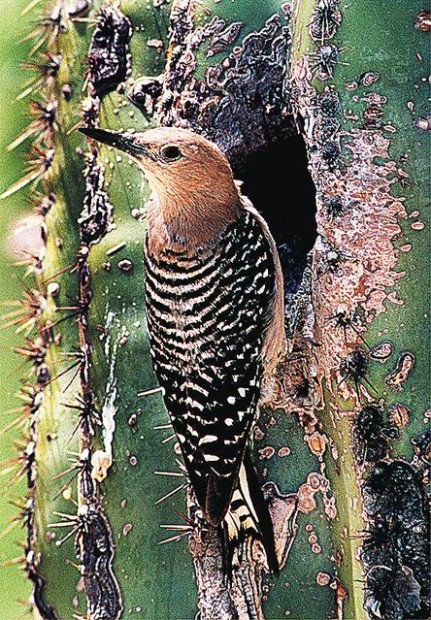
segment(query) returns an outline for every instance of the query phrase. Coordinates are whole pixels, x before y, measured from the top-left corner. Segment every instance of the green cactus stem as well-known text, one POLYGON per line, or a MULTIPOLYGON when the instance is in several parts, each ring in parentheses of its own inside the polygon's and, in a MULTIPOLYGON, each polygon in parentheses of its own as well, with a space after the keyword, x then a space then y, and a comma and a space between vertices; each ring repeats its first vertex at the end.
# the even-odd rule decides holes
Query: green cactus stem
POLYGON ((32 361, 31 382, 24 388, 26 441, 17 460, 27 475, 25 567, 34 587, 34 605, 42 618, 94 620, 192 618, 198 610, 201 620, 283 618, 302 620, 429 617, 428 518, 426 488, 430 452, 426 329, 428 293, 425 283, 429 194, 423 173, 430 126, 425 107, 426 33, 430 18, 418 1, 348 3, 344 0, 301 0, 258 3, 247 0, 68 2, 43 0, 40 25, 31 36, 31 53, 38 71, 21 95, 33 99, 31 125, 11 146, 30 143, 31 161, 26 176, 3 193, 4 198, 26 187, 42 220, 43 251, 30 260, 31 279, 18 313, 9 317, 28 338, 21 352, 32 361), (82 126, 141 131, 157 124, 189 128, 215 141, 227 156, 246 193, 268 221, 275 238, 284 271, 288 352, 263 390, 260 414, 251 439, 252 457, 272 517, 281 576, 269 575, 260 544, 248 536, 239 545, 227 570, 221 535, 205 522, 189 486, 176 440, 152 369, 145 312, 143 249, 150 187, 130 161, 112 149, 89 142, 76 130, 82 126))

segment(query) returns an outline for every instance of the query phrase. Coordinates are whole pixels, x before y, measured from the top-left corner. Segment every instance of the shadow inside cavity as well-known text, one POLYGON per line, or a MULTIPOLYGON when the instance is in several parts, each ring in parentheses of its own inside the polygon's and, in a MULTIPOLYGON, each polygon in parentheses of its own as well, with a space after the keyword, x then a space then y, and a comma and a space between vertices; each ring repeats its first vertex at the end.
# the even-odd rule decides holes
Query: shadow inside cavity
POLYGON ((295 135, 273 144, 269 148, 250 155, 241 171, 236 175, 244 182, 242 192, 249 197, 255 207, 264 217, 276 242, 284 274, 285 288, 285 295, 289 296, 297 292, 302 280, 307 261, 307 256, 314 244, 317 237, 315 189, 309 170, 305 145, 301 135, 295 135))

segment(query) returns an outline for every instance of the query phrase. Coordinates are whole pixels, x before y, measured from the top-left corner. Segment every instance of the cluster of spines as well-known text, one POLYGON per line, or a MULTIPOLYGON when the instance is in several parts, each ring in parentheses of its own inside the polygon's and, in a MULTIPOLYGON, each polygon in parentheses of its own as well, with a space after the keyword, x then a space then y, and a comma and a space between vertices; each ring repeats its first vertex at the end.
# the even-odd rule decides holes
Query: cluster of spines
MULTIPOLYGON (((15 419, 1 431, 6 432, 12 428, 18 428, 22 430, 23 436, 22 440, 14 443, 18 454, 2 463, 2 472, 11 475, 8 480, 8 488, 13 489, 15 485, 20 479, 25 478, 27 483, 27 495, 23 505, 17 504, 20 511, 9 527, 11 527, 22 521, 26 527, 27 537, 24 546, 24 556, 19 560, 34 586, 33 600, 45 617, 55 618, 53 609, 43 599, 44 578, 39 574, 38 567, 39 561, 35 550, 36 544, 35 501, 37 478, 36 448, 38 433, 38 417, 44 394, 44 390, 48 377, 46 372, 45 355, 50 342, 49 335, 45 333, 34 337, 35 328, 43 313, 43 305, 39 302, 45 298, 27 294, 22 307, 26 314, 18 315, 12 323, 17 326, 18 330, 25 329, 27 334, 23 346, 18 347, 14 350, 24 357, 25 363, 30 361, 31 369, 28 377, 23 384, 19 395, 24 404, 12 412, 16 415, 15 419), (37 298, 39 303, 34 302, 37 298)), ((3 533, 7 533, 8 527, 3 533)))
MULTIPOLYGON (((35 275, 38 288, 25 290, 23 301, 9 303, 12 309, 3 316, 5 326, 14 326, 25 333, 26 341, 15 350, 31 362, 35 383, 23 386, 24 404, 17 419, 7 427, 22 426, 26 431, 25 444, 18 446, 19 454, 3 464, 3 469, 17 469, 13 481, 27 475, 28 498, 20 514, 27 527, 27 539, 23 564, 34 586, 34 602, 44 617, 56 618, 56 611, 43 600, 44 578, 39 574, 35 517, 35 499, 37 479, 36 447, 38 428, 38 415, 46 385, 75 370, 64 391, 79 377, 82 392, 74 404, 64 403, 64 407, 78 411, 78 421, 73 434, 79 430, 80 452, 72 458, 72 466, 60 475, 71 475, 55 496, 67 493, 74 478, 78 479, 80 503, 77 515, 70 515, 64 520, 76 524, 71 533, 76 536, 77 552, 84 580, 89 573, 85 563, 91 555, 95 530, 99 529, 106 540, 103 545, 107 556, 105 576, 89 575, 90 580, 99 579, 99 585, 92 590, 99 590, 104 579, 104 588, 112 591, 106 602, 98 600, 99 605, 106 606, 106 617, 117 617, 121 610, 121 599, 111 568, 113 546, 108 523, 99 504, 91 473, 91 438, 95 435, 94 426, 100 422, 96 412, 94 395, 90 386, 90 367, 91 343, 89 337, 87 314, 92 295, 90 287, 91 279, 88 265, 89 243, 83 238, 75 262, 48 279, 43 279, 43 255, 25 257, 24 261, 35 275), (51 343, 59 344, 62 335, 56 329, 62 322, 74 318, 79 328, 79 343, 77 350, 64 354, 65 369, 53 377, 45 360, 46 352, 51 343), (66 312, 62 318, 52 322, 47 297, 58 297, 59 284, 52 281, 67 272, 78 274, 78 299, 74 306, 56 306, 55 312, 66 312)), ((32 200, 38 215, 45 217, 56 202, 51 182, 50 173, 55 157, 55 136, 58 108, 56 79, 62 60, 60 36, 67 28, 67 21, 81 18, 88 10, 90 3, 80 0, 66 4, 57 1, 49 15, 43 17, 38 28, 25 39, 35 39, 30 55, 39 57, 28 65, 38 74, 25 85, 19 99, 38 93, 39 98, 30 103, 31 123, 9 146, 10 151, 31 138, 31 157, 25 176, 2 194, 3 199, 31 184, 33 191, 32 200), (46 45, 50 50, 44 53, 39 50, 46 45)), ((92 99, 91 113, 96 123, 98 115, 98 100, 96 110, 92 99)), ((91 587, 87 593, 90 613, 92 605, 91 587)), ((42 239, 46 244, 47 230, 43 223, 42 239)), ((84 123, 88 120, 84 108, 84 123)), ((60 547, 69 535, 59 542, 60 547)))
MULTIPOLYGON (((8 303, 13 309, 2 316, 4 327, 15 327, 17 332, 23 332, 25 337, 23 344, 15 348, 16 352, 24 357, 25 362, 31 362, 31 371, 21 390, 22 406, 16 411, 17 417, 5 430, 18 425, 24 432, 24 443, 18 447, 19 454, 13 459, 16 471, 9 483, 10 488, 22 475, 27 477, 27 497, 19 515, 27 528, 27 538, 24 547, 23 567, 34 586, 33 600, 44 617, 55 618, 55 611, 43 600, 44 580, 38 570, 39 562, 36 546, 35 499, 37 483, 36 449, 38 434, 38 417, 43 400, 44 388, 52 380, 45 360, 47 351, 53 341, 51 331, 42 327, 47 306, 46 288, 42 280, 44 249, 36 253, 26 252, 17 265, 27 265, 26 276, 35 276, 36 286, 29 287, 24 291, 22 300, 8 303)), ((37 214, 44 216, 55 201, 50 184, 50 172, 55 158, 54 137, 58 108, 53 87, 60 63, 61 56, 55 41, 57 31, 52 19, 43 18, 39 28, 28 37, 37 39, 30 53, 34 56, 48 39, 51 43, 50 52, 46 54, 40 53, 37 60, 29 64, 29 68, 36 70, 36 76, 27 82, 18 100, 38 92, 38 98, 30 102, 30 125, 7 147, 12 150, 28 140, 32 141, 30 156, 25 175, 2 194, 2 198, 6 198, 30 184, 33 190, 32 201, 35 205, 37 214), (41 193, 36 191, 37 186, 41 188, 41 193)), ((41 231, 42 240, 46 241, 47 230, 43 223, 41 231)))
POLYGON ((317 99, 317 120, 313 134, 314 138, 319 145, 320 151, 321 161, 330 172, 334 172, 338 165, 341 152, 338 135, 340 125, 338 117, 340 106, 340 100, 337 91, 332 87, 327 86, 320 94, 317 99))
MULTIPOLYGON (((343 64, 340 60, 340 50, 332 40, 336 33, 341 22, 342 17, 338 7, 339 0, 318 0, 309 23, 308 28, 311 37, 316 43, 316 49, 309 55, 310 67, 313 76, 324 82, 333 78, 335 69, 339 64, 343 64)), ((319 164, 325 169, 332 173, 340 166, 340 160, 341 150, 339 140, 340 123, 338 119, 340 104, 339 95, 333 87, 327 87, 317 96, 315 109, 316 119, 313 128, 313 141, 317 143, 319 164)), ((334 207, 335 216, 341 211, 338 202, 332 200, 330 205, 334 207)))
POLYGON ((389 417, 382 406, 371 404, 361 410, 354 421, 352 435, 354 452, 357 464, 364 474, 361 486, 367 529, 363 533, 363 541, 360 555, 365 571, 365 593, 364 606, 371 618, 401 620, 405 617, 428 618, 431 576, 428 562, 429 552, 428 542, 430 526, 427 500, 418 469, 404 460, 392 459, 393 443, 399 436, 399 430, 394 420, 389 417))
POLYGON ((309 24, 309 32, 312 39, 319 43, 315 53, 312 56, 312 70, 320 80, 326 80, 333 77, 333 73, 336 66, 339 62, 339 50, 335 44, 329 42, 335 35, 341 22, 342 17, 338 7, 339 0, 318 0, 317 4, 313 12, 311 20, 309 24))
MULTIPOLYGON (((70 532, 56 543, 60 546, 71 537, 75 536, 76 550, 86 587, 89 615, 96 611, 102 617, 116 618, 121 611, 121 595, 112 571, 113 545, 108 522, 99 503, 97 489, 91 474, 92 439, 95 434, 95 425, 100 424, 90 379, 92 345, 89 334, 88 312, 92 297, 90 272, 88 261, 91 244, 99 241, 107 231, 112 208, 103 189, 103 167, 98 161, 98 151, 94 147, 87 158, 85 202, 79 221, 81 240, 75 261, 44 281, 40 257, 29 257, 26 261, 39 275, 39 284, 44 290, 43 294, 36 290, 26 291, 24 301, 12 304, 17 307, 4 316, 6 325, 16 325, 28 335, 35 327, 41 335, 17 350, 34 364, 38 394, 50 383, 74 371, 63 392, 79 377, 80 393, 75 403, 63 403, 64 408, 78 411, 78 421, 72 435, 79 434, 79 452, 72 455, 72 465, 56 477, 69 476, 55 496, 67 494, 73 481, 78 480, 79 509, 76 515, 62 514, 62 521, 53 526, 71 528, 70 532), (79 337, 76 350, 63 354, 64 369, 53 378, 45 362, 46 347, 52 342, 59 344, 61 337, 57 329, 60 324, 71 319, 77 322, 79 337), (58 279, 65 274, 76 274, 78 294, 76 304, 66 306, 56 305, 55 311, 65 313, 54 322, 45 312, 47 305, 46 293, 55 299, 59 294, 58 279), (104 538, 102 546, 106 557, 100 563, 97 558, 98 536, 104 538), (106 573, 99 572, 102 564, 106 573)), ((26 175, 3 194, 5 198, 29 184, 42 185, 42 192, 33 194, 37 212, 44 218, 55 203, 55 196, 49 182, 49 172, 55 157, 54 136, 58 106, 55 94, 58 90, 56 80, 62 59, 59 35, 67 30, 67 19, 80 19, 89 9, 88 1, 78 0, 65 5, 59 1, 28 38, 36 39, 30 55, 40 54, 40 62, 31 63, 38 71, 38 76, 27 84, 20 98, 42 91, 42 100, 31 102, 32 120, 28 128, 9 146, 15 148, 29 138, 33 139, 32 151, 34 155, 26 175), (47 43, 50 51, 45 54, 38 52, 47 43)), ((101 95, 116 86, 127 73, 130 59, 127 48, 131 35, 130 21, 115 7, 106 6, 101 8, 90 48, 87 81, 89 96, 83 103, 81 125, 97 125, 101 95)), ((27 571, 35 586, 35 603, 46 617, 55 617, 55 613, 43 600, 43 579, 37 572, 34 503, 36 476, 35 450, 37 435, 37 421, 30 425, 30 441, 17 459, 20 466, 18 474, 28 472, 30 499, 24 515, 28 528, 26 555, 27 571)), ((70 94, 63 87, 61 92, 66 102, 70 94)), ((45 228, 42 240, 46 241, 47 233, 45 228)))
MULTIPOLYGON (((112 208, 104 191, 104 169, 99 159, 98 149, 93 146, 87 155, 84 176, 86 181, 84 203, 78 222, 81 241, 76 261, 68 270, 77 274, 78 296, 76 306, 63 309, 70 311, 69 317, 76 315, 79 333, 79 348, 75 355, 81 393, 75 404, 67 406, 78 411, 78 423, 74 431, 79 433, 79 452, 75 456, 71 467, 65 472, 78 480, 79 501, 77 515, 61 514, 62 520, 55 526, 71 528, 64 540, 74 537, 76 554, 85 586, 88 617, 118 618, 122 610, 121 592, 112 569, 114 547, 109 524, 99 500, 97 484, 92 474, 93 439, 95 434, 95 426, 100 424, 91 378, 91 362, 92 344, 90 334, 88 314, 92 298, 91 273, 88 261, 91 245, 100 241, 109 229, 112 208)), ((81 125, 96 126, 98 122, 101 96, 107 91, 115 88, 126 75, 129 64, 127 49, 131 34, 131 23, 117 8, 106 5, 100 9, 89 52, 89 67, 86 80, 88 96, 83 103, 81 125)))

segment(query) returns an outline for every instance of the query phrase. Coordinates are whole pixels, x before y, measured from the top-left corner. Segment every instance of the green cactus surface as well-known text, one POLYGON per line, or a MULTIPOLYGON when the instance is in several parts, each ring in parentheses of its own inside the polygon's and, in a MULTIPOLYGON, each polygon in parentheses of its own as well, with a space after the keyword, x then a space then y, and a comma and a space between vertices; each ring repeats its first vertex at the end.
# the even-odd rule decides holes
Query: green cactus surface
POLYGON ((35 28, 22 44, 32 70, 19 98, 20 106, 30 101, 31 126, 12 143, 11 166, 22 151, 30 155, 24 178, 7 178, 2 197, 13 212, 24 192, 33 204, 40 238, 29 245, 24 294, 6 310, 2 322, 19 330, 18 349, 32 364, 22 382, 19 421, 25 437, 11 468, 5 460, 2 477, 14 476, 12 494, 23 493, 20 508, 26 529, 23 566, 33 586, 33 617, 60 620, 158 620, 198 618, 202 620, 261 619, 324 620, 398 620, 428 617, 430 603, 428 554, 429 378, 428 307, 429 189, 426 176, 430 122, 426 106, 427 45, 430 17, 418 0, 386 1, 307 0, 256 2, 249 0, 41 0, 26 6, 35 28), (214 141, 228 158, 245 191, 268 222, 276 242, 285 276, 285 329, 289 348, 262 391, 260 412, 250 440, 252 457, 273 521, 280 576, 268 574, 260 545, 249 535, 237 546, 230 569, 224 564, 222 535, 200 518, 162 395, 153 372, 147 331, 143 249, 150 188, 142 173, 123 153, 85 138, 80 127, 143 131, 158 125, 186 127, 214 141))

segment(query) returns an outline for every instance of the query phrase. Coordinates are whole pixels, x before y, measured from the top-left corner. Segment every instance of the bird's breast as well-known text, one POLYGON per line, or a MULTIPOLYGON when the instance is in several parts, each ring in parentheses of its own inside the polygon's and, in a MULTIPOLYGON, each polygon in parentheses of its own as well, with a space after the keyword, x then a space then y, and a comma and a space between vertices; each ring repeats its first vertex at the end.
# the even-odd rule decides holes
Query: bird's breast
POLYGON ((258 354, 265 329, 265 318, 271 305, 274 286, 274 276, 271 256, 265 239, 257 223, 250 214, 245 213, 239 222, 229 227, 217 246, 207 250, 200 255, 166 249, 156 256, 146 249, 146 287, 148 322, 153 355, 156 360, 162 359, 178 365, 184 369, 184 365, 209 366, 223 369, 230 357, 241 359, 258 354))
POLYGON ((220 290, 220 275, 222 259, 221 251, 213 251, 204 256, 189 256, 179 253, 174 257, 170 251, 156 258, 146 253, 146 289, 148 321, 153 347, 160 353, 173 353, 180 364, 191 364, 204 353, 205 348, 213 337, 213 327, 220 318, 220 301, 227 293, 220 290))

